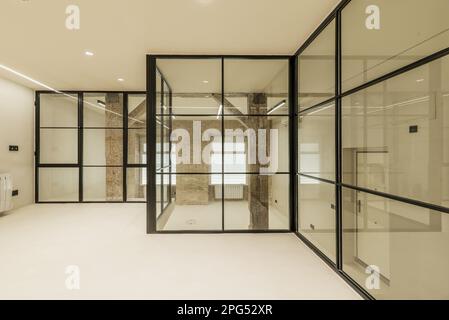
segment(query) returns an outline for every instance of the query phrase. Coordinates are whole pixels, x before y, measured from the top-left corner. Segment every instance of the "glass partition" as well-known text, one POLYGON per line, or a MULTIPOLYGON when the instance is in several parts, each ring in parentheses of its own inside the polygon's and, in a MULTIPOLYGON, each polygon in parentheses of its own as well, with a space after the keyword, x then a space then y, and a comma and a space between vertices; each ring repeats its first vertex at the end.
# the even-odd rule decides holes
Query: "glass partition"
POLYGON ((449 243, 449 215, 445 213, 346 188, 343 189, 343 270, 359 283, 377 299, 446 299, 449 291, 449 256, 446 248, 449 243), (367 282, 367 274, 371 274, 372 280, 367 282))
POLYGON ((36 163, 37 180, 36 191, 36 202, 144 202, 146 198, 146 129, 146 93, 110 92, 80 92, 74 93, 38 92, 38 111, 37 116, 38 137, 36 145, 38 156, 36 163), (127 112, 129 117, 123 117, 127 112), (129 196, 126 194, 129 187, 129 196))
POLYGON ((449 209, 449 23, 447 17, 449 2, 444 0, 427 2, 416 0, 353 0, 342 2, 298 52, 297 117, 298 160, 297 230, 300 237, 346 278, 351 280, 351 284, 363 297, 378 299, 449 299, 448 213, 449 209))
POLYGON ((156 219, 157 231, 187 231, 210 230, 214 231, 249 230, 288 230, 290 221, 289 186, 289 144, 288 69, 289 63, 287 58, 246 58, 228 57, 184 58, 156 58, 156 76, 169 83, 172 94, 172 106, 155 113, 156 129, 156 204, 156 219))
POLYGON ((344 9, 341 16, 342 24, 342 86, 344 92, 352 88, 421 59, 449 46, 449 21, 446 16, 449 11, 449 2, 445 0, 422 1, 418 0, 357 0, 349 3, 344 9), (399 18, 404 16, 406 11, 406 19, 399 18))
POLYGON ((335 42, 335 22, 334 19, 300 55, 298 61, 298 102, 300 111, 308 108, 330 99, 335 96, 335 42))

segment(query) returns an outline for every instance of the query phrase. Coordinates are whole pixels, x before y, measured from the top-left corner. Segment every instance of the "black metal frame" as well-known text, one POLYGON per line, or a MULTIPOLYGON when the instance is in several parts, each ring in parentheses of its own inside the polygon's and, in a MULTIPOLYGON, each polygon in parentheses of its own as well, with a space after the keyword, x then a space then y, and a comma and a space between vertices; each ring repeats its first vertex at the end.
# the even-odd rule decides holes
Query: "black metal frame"
MULTIPOLYGON (((332 260, 309 240, 296 229, 295 234, 354 289, 364 298, 370 300, 374 300, 375 298, 347 274, 343 269, 343 255, 342 192, 343 188, 349 189, 374 195, 436 211, 443 213, 449 213, 449 208, 404 197, 377 191, 343 183, 342 177, 342 99, 345 97, 419 67, 449 54, 449 48, 444 49, 372 80, 364 82, 360 85, 346 91, 342 92, 342 44, 341 15, 342 11, 352 0, 342 0, 337 6, 320 25, 317 29, 296 52, 295 56, 298 62, 300 56, 331 22, 335 21, 336 30, 335 39, 335 96, 305 109, 301 110, 296 110, 295 117, 295 123, 298 123, 299 116, 306 114, 312 110, 325 106, 335 101, 335 181, 320 178, 301 173, 296 167, 296 175, 305 177, 329 184, 335 185, 336 212, 336 219, 335 223, 336 229, 336 261, 332 260)), ((298 97, 299 91, 298 86, 295 88, 296 97, 298 97)), ((298 198, 296 193, 295 201, 297 205, 298 198)), ((294 155, 297 161, 298 154, 294 155)), ((298 68, 294 71, 298 73, 298 68)), ((293 134, 297 136, 297 131, 293 134)), ((296 218, 299 219, 297 212, 296 218)))
MULTIPOLYGON (((295 109, 294 104, 295 99, 290 82, 291 77, 295 77, 296 74, 290 63, 294 63, 291 56, 281 55, 171 55, 147 55, 147 101, 152 102, 149 106, 149 114, 151 118, 148 123, 156 123, 156 116, 164 116, 155 111, 160 107, 156 105, 156 72, 161 76, 162 82, 167 80, 157 67, 156 62, 157 59, 215 59, 221 61, 221 103, 223 110, 220 117, 222 129, 225 128, 225 119, 237 116, 225 113, 225 64, 225 60, 237 59, 258 60, 284 60, 288 62, 289 92, 289 109, 287 114, 270 114, 269 117, 281 117, 289 120, 289 136, 294 128, 294 117, 295 109)), ((224 223, 225 215, 223 194, 225 189, 222 187, 222 217, 221 230, 157 230, 156 208, 152 203, 156 203, 156 180, 154 176, 156 173, 156 158, 152 158, 148 165, 149 178, 147 217, 147 233, 193 233, 282 233, 294 231, 295 222, 295 208, 292 204, 293 194, 290 194, 289 205, 289 225, 287 229, 273 230, 231 230, 225 229, 224 223)), ((216 117, 218 114, 187 114, 173 113, 172 107, 170 106, 169 120, 173 115, 177 117, 189 116, 204 117, 216 117)), ((234 174, 231 172, 224 172, 224 161, 222 161, 222 168, 221 172, 196 173, 176 173, 176 175, 188 175, 203 174, 207 175, 218 174, 222 174, 222 183, 224 183, 224 174, 234 174)), ((273 174, 289 176, 289 182, 294 184, 295 176, 294 172, 290 167, 288 172, 280 171, 273 174)), ((289 161, 294 157, 293 141, 289 141, 289 161)), ((149 138, 155 150, 156 142, 156 132, 152 132, 149 138)), ((224 130, 221 130, 222 134, 222 150, 224 150, 224 130)), ((266 116, 268 115, 244 114, 249 117, 266 116)), ((257 172, 240 172, 237 174, 260 174, 257 172)), ((295 165, 290 162, 290 166, 295 165)), ((224 151, 221 156, 224 157, 224 151)))
POLYGON ((130 203, 144 203, 147 201, 128 201, 127 192, 127 169, 134 168, 146 168, 146 164, 128 164, 128 96, 132 94, 138 94, 145 95, 146 91, 114 91, 102 90, 76 91, 72 90, 62 91, 38 90, 35 94, 35 187, 35 203, 39 204, 46 203, 121 203, 129 202, 130 203), (78 154, 77 163, 71 164, 42 164, 40 160, 40 128, 40 107, 41 101, 40 96, 47 94, 67 94, 77 96, 78 111, 77 109, 78 121, 77 128, 57 127, 43 127, 49 129, 78 129, 77 137, 78 141, 78 154), (122 165, 106 166, 108 165, 84 165, 84 129, 118 129, 123 130, 122 165), (105 128, 103 127, 84 127, 84 94, 95 93, 101 94, 116 93, 123 95, 123 120, 122 127, 105 128), (122 201, 85 201, 83 195, 84 191, 83 174, 83 168, 96 167, 100 168, 113 167, 121 168, 123 176, 122 180, 122 201), (39 168, 78 168, 78 201, 39 201, 39 168))

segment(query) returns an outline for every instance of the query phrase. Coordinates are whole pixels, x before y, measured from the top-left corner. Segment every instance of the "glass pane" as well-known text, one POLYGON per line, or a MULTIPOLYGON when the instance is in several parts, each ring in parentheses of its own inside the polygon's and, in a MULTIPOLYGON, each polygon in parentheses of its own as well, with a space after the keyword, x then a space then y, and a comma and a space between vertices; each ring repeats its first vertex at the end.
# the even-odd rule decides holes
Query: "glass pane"
POLYGON ((74 202, 79 200, 79 196, 78 192, 79 186, 79 168, 39 168, 39 201, 48 201, 52 202, 65 201, 69 202, 74 201, 74 202))
POLYGON ((449 1, 445 0, 422 1, 418 0, 378 0, 374 2, 370 0, 357 0, 348 4, 342 12, 342 50, 343 58, 342 65, 343 91, 347 90, 425 57, 435 52, 449 47, 449 20, 446 15, 449 10, 449 1), (406 11, 406 18, 402 19, 398 18, 404 15, 406 11), (368 8, 371 14, 364 14, 368 8))
POLYGON ((77 95, 59 94, 40 94, 40 127, 67 127, 78 128, 78 99, 77 95))
POLYGON ((146 201, 146 191, 147 185, 146 168, 127 168, 127 201, 130 202, 142 201, 146 201))
POLYGON ((123 201, 123 173, 122 168, 114 167, 83 167, 83 201, 123 201))
POLYGON ((224 110, 225 114, 237 115, 246 114, 288 114, 288 59, 253 59, 225 59, 224 63, 225 89, 225 97, 224 110))
MULTIPOLYGON (((221 119, 215 116, 209 117, 199 116, 189 117, 178 116, 172 120, 174 140, 171 147, 172 153, 172 162, 176 164, 174 170, 179 173, 181 172, 188 173, 208 173, 217 168, 215 163, 211 162, 217 160, 213 156, 213 146, 217 144, 221 144, 221 119)), ((164 166, 168 166, 169 147, 164 140, 164 166)), ((166 120, 164 124, 168 121, 169 117, 165 117, 166 120)), ((162 158, 160 155, 158 158, 162 158)))
MULTIPOLYGON (((162 214, 158 215, 157 226, 158 230, 222 230, 222 205, 220 200, 216 200, 213 195, 213 187, 211 184, 211 175, 205 174, 191 174, 171 175, 171 181, 168 174, 157 174, 156 179, 157 186, 161 185, 162 178, 165 186, 171 184, 171 195, 172 201, 170 205, 167 205, 162 214)), ((156 188, 161 191, 160 187, 156 188)))
POLYGON ((327 100, 335 96, 335 46, 336 40, 335 21, 332 21, 306 49, 299 57, 298 64, 298 85, 299 96, 298 100, 299 106, 299 110, 302 110, 327 100))
POLYGON ((146 94, 128 94, 128 128, 146 128, 146 94))
POLYGON ((163 141, 162 134, 162 130, 163 126, 168 126, 163 122, 168 118, 164 117, 156 117, 156 169, 157 171, 161 169, 162 169, 163 161, 162 156, 163 158, 163 146, 162 139, 163 141))
POLYGON ((218 183, 213 184, 213 196, 216 201, 220 200, 224 198, 224 226, 226 230, 285 230, 289 228, 289 175, 283 174, 268 175, 250 174, 224 174, 224 190, 221 181, 221 177, 216 179, 218 183))
POLYGON ((449 256, 447 248, 449 241, 449 215, 444 213, 344 188, 343 193, 343 253, 344 271, 362 286, 377 299, 449 299, 449 256))
POLYGON ((162 80, 160 72, 159 73, 159 69, 156 73, 156 114, 162 114, 163 107, 162 100, 162 80))
POLYGON ((343 182, 349 184, 443 206, 449 207, 449 177, 447 169, 449 161, 449 102, 448 95, 449 89, 446 70, 449 70, 449 57, 441 59, 359 92, 343 99, 343 123, 342 140, 343 182))
POLYGON ((147 160, 147 148, 146 129, 128 129, 128 164, 146 164, 147 160))
POLYGON ((123 127, 123 94, 117 93, 84 93, 84 127, 97 127, 101 128, 106 127, 114 127, 119 128, 123 127))
POLYGON ((45 164, 74 164, 78 163, 78 129, 40 129, 40 163, 45 164))
POLYGON ((335 105, 331 104, 319 108, 313 109, 299 116, 298 132, 299 150, 299 173, 330 180, 335 182, 335 105))
POLYGON ((336 227, 335 204, 335 184, 321 182, 317 180, 299 176, 298 179, 298 229, 300 233, 310 241, 327 256, 336 262, 336 227))
MULTIPOLYGON (((172 89, 172 110, 174 114, 193 114, 214 115, 218 113, 221 102, 221 59, 157 59, 157 66, 172 89)), ((163 113, 163 107, 158 113, 163 113)))
MULTIPOLYGON (((225 116, 225 141, 224 172, 232 173, 239 172, 266 173, 289 172, 289 126, 288 117, 272 116, 243 116, 239 117, 229 116, 225 116)), ((213 172, 221 172, 221 159, 222 155, 220 143, 215 143, 212 149, 212 166, 216 168, 213 172)))
POLYGON ((170 91, 169 87, 165 81, 163 83, 163 106, 161 112, 164 114, 170 114, 171 103, 170 98, 170 91))
POLYGON ((94 165, 101 166, 105 165, 112 166, 119 166, 123 164, 123 129, 84 129, 84 165, 94 165))

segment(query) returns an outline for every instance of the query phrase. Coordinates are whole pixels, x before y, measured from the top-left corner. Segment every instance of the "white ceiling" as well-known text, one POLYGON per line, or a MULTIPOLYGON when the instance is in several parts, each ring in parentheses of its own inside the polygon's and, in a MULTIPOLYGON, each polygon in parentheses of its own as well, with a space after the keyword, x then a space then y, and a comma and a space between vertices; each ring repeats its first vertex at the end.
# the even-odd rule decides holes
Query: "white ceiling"
MULTIPOLYGON (((330 11, 336 6, 340 0, 109 0, 0 0, 0 65, 6 66, 54 88, 65 90, 145 90, 145 53, 176 54, 292 54, 316 28, 330 11), (65 27, 66 7, 71 4, 78 4, 81 15, 81 25, 79 31, 70 31, 65 27), (83 54, 87 49, 95 55, 89 58, 83 54), (118 82, 117 78, 123 78, 125 82, 118 82)), ((0 76, 12 79, 35 89, 44 89, 38 85, 13 75, 0 68, 0 76)))

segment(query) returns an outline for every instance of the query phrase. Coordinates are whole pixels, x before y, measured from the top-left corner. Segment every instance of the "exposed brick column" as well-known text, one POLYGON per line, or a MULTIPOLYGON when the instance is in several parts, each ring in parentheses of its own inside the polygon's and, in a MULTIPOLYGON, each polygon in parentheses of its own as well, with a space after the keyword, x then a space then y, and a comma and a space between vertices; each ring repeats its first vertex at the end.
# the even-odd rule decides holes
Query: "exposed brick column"
MULTIPOLYGON (((250 212, 250 229, 269 229, 269 176, 265 175, 251 174, 249 177, 248 203, 250 212)), ((267 115, 267 98, 266 94, 260 93, 248 94, 248 109, 250 114, 267 115)), ((250 117, 248 123, 251 129, 255 130, 257 136, 258 128, 259 129, 269 129, 269 122, 267 116, 258 116, 256 117, 250 117)), ((257 163, 248 165, 249 172, 259 172, 261 166, 257 156, 257 163)), ((257 137, 257 153, 259 149, 260 143, 257 137)), ((269 148, 268 142, 265 147, 269 148)), ((267 140, 269 136, 267 133, 267 140)))
MULTIPOLYGON (((105 151, 106 165, 121 165, 123 161, 123 138, 121 130, 105 129, 105 151)), ((105 123, 106 127, 122 127, 123 123, 123 119, 121 115, 123 114, 123 95, 116 93, 107 93, 105 101, 105 123)), ((121 168, 111 167, 106 167, 106 201, 118 201, 122 199, 122 195, 123 177, 121 168)))

